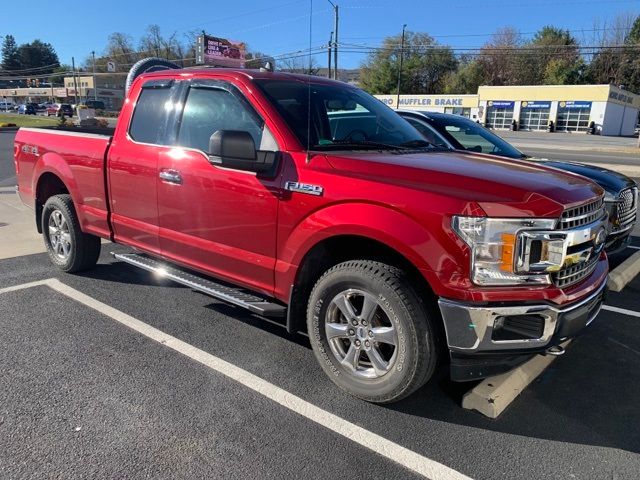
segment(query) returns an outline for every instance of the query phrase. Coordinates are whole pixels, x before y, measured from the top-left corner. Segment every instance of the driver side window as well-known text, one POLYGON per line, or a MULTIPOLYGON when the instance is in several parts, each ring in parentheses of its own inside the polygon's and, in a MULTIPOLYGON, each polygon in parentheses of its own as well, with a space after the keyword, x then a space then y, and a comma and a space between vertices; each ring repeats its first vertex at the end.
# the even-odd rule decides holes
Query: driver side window
POLYGON ((248 104, 226 89, 218 87, 214 88, 191 87, 185 105, 179 129, 177 145, 192 148, 208 153, 210 135, 219 130, 234 130, 245 131, 251 134, 257 149, 261 146, 264 128, 264 123, 248 104))

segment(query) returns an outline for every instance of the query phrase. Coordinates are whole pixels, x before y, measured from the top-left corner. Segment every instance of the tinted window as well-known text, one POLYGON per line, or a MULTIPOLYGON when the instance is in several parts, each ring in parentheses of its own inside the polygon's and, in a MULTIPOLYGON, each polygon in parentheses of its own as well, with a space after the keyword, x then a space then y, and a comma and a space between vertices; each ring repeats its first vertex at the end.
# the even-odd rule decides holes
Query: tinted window
POLYGON ((424 136, 426 140, 435 145, 447 147, 446 143, 435 131, 425 124, 419 120, 407 117, 403 117, 424 136))
POLYGON ((209 152, 209 137, 218 130, 237 130, 249 132, 253 137, 256 147, 259 148, 261 144, 264 123, 240 94, 235 94, 222 88, 210 88, 192 87, 189 92, 182 118, 178 138, 178 145, 198 149, 204 152, 209 152))
POLYGON ((486 153, 503 156, 511 158, 522 158, 522 153, 498 136, 494 134, 479 124, 459 116, 436 116, 434 115, 430 122, 435 128, 453 144, 458 148, 482 153, 486 153))
POLYGON ((164 107, 170 99, 170 88, 143 88, 143 89, 137 101, 130 127, 129 134, 133 140, 143 143, 156 144, 163 144, 164 130, 164 126, 168 110, 164 107))
POLYGON ((420 146, 424 141, 416 130, 402 118, 378 100, 359 89, 333 84, 309 84, 293 81, 267 80, 256 80, 255 82, 278 111, 300 142, 303 147, 309 146, 315 149, 360 149, 368 145, 374 148, 400 148, 411 145, 420 146))

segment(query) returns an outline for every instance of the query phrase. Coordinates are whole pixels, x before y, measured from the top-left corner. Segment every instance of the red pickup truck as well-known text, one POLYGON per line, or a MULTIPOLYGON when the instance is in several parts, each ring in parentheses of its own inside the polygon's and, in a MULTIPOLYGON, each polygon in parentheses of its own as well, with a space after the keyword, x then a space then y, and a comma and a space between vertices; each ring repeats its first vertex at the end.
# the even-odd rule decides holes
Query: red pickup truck
POLYGON ((604 297, 608 265, 603 245, 606 234, 602 188, 581 177, 540 166, 468 153, 445 151, 428 144, 412 126, 382 103, 355 87, 322 78, 254 70, 184 69, 144 73, 134 79, 115 129, 20 128, 15 139, 15 161, 21 199, 35 209, 35 219, 53 263, 68 273, 90 268, 98 261, 102 237, 133 248, 131 253, 114 254, 117 258, 263 316, 283 317, 290 332, 306 330, 320 366, 339 387, 367 401, 383 403, 399 400, 428 382, 440 360, 448 364, 454 381, 474 380, 508 370, 539 353, 562 354, 560 342, 579 333, 598 313, 604 297), (363 115, 334 115, 345 110, 363 115))

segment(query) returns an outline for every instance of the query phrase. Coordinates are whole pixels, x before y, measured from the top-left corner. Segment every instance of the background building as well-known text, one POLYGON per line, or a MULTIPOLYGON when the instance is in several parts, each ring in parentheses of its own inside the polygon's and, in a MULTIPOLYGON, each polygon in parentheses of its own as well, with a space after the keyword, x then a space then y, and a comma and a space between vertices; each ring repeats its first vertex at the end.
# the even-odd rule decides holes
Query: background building
MULTIPOLYGON (((578 85, 572 86, 545 85, 541 86, 480 86, 477 95, 401 95, 399 108, 459 114, 478 121, 493 129, 510 129, 513 121, 517 122, 518 130, 546 131, 550 121, 554 122, 557 131, 572 132, 586 132, 592 121, 602 135, 619 136, 628 136, 633 135, 640 122, 640 96, 612 85, 578 85)), ((376 95, 376 97, 392 108, 396 108, 396 95, 376 95)))
MULTIPOLYGON (((76 76, 77 90, 74 84, 74 80, 72 76, 63 78, 63 86, 30 87, 18 88, 0 88, 0 100, 12 102, 18 104, 29 102, 41 103, 47 101, 65 103, 75 103, 94 99, 94 85, 92 76, 76 76)), ((107 75, 101 74, 96 76, 96 89, 97 99, 103 101, 107 110, 117 110, 121 108, 124 98, 124 85, 125 77, 121 75, 107 75)))

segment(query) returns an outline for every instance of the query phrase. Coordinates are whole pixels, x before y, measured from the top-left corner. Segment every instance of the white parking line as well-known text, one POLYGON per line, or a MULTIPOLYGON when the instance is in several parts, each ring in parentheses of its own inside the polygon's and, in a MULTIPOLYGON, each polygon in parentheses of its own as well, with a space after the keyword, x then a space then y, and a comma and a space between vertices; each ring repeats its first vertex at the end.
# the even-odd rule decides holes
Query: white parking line
POLYGON ((640 312, 638 312, 630 310, 612 306, 607 305, 603 305, 601 309, 623 314, 640 318, 640 312))
POLYGON ((638 250, 640 250, 640 247, 636 246, 628 246, 628 248, 638 250))
POLYGON ((304 417, 416 473, 432 480, 471 480, 467 476, 440 463, 430 459, 350 422, 276 386, 249 372, 163 332, 131 316, 93 298, 51 277, 51 279, 0 289, 0 294, 38 286, 45 285, 62 294, 101 313, 147 337, 204 365, 304 417))

